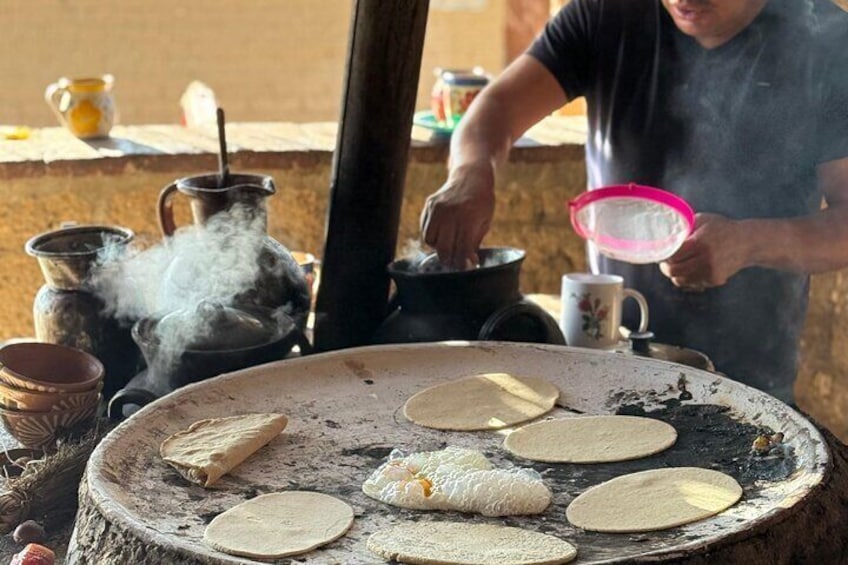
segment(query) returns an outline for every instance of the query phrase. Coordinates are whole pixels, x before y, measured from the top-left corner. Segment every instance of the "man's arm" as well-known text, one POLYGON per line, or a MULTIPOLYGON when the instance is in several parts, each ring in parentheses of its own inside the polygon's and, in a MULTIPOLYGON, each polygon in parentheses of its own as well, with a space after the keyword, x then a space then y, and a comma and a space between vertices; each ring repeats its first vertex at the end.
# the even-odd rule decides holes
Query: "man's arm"
POLYGON ((734 274, 745 267, 758 266, 799 272, 816 273, 848 267, 848 157, 819 164, 818 171, 819 185, 828 207, 810 216, 787 219, 751 219, 734 221, 721 216, 706 214, 698 215, 695 231, 674 256, 661 265, 661 270, 679 287, 701 289, 705 287, 722 285, 734 274))
POLYGON ((467 261, 477 262, 476 252, 489 229, 494 211, 494 188, 496 167, 507 159, 511 146, 528 128, 567 102, 567 97, 560 85, 547 68, 530 55, 522 55, 477 96, 452 136, 448 178, 444 185, 427 199, 421 217, 422 232, 425 243, 435 248, 442 262, 459 267, 466 265, 467 261))

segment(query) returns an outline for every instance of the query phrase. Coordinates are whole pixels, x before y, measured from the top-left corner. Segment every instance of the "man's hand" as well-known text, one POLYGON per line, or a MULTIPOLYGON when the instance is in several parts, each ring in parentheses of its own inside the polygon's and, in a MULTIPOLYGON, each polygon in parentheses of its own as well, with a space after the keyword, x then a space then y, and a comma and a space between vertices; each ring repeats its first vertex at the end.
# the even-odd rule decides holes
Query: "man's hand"
POLYGON ((425 243, 436 249, 440 260, 443 264, 462 269, 470 262, 474 265, 478 264, 477 250, 490 227, 495 205, 494 188, 494 164, 490 161, 480 161, 472 163, 464 164, 452 170, 446 183, 436 192, 427 198, 421 216, 421 231, 425 243))
POLYGON ((447 182, 426 201, 421 217, 421 231, 425 243, 434 247, 444 264, 463 269, 471 262, 477 264, 477 250, 490 227, 495 205, 494 189, 495 165, 506 161, 514 140, 518 139, 526 129, 564 104, 568 99, 557 80, 545 66, 528 54, 520 56, 494 81, 483 89, 474 100, 451 137, 450 170, 447 182))
POLYGON ((743 222, 732 220, 720 215, 710 214, 696 214, 695 230, 674 255, 660 264, 661 273, 669 277, 674 285, 682 289, 695 292, 702 291, 706 288, 725 284, 730 277, 748 265, 746 241, 748 241, 743 222))

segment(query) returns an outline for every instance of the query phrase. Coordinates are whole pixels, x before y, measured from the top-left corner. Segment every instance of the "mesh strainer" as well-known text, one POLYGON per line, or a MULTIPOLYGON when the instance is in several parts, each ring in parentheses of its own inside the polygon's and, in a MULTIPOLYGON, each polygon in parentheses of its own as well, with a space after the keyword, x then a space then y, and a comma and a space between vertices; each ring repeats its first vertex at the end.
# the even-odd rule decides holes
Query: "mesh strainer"
POLYGON ((694 229, 694 212, 687 202, 678 196, 660 189, 631 183, 597 189, 586 192, 569 202, 571 223, 580 236, 594 243, 600 253, 612 258, 632 263, 641 264, 663 261, 672 255, 694 229))

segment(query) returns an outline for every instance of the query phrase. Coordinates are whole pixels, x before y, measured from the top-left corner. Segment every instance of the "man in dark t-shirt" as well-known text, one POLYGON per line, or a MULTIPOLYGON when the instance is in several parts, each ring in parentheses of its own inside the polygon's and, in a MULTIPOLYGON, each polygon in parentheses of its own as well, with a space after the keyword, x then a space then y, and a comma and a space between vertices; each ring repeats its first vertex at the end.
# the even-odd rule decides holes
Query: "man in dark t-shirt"
MULTIPOLYGON (((806 312, 809 274, 848 265, 848 15, 827 0, 574 0, 551 19, 532 47, 479 96, 452 139, 450 174, 444 186, 429 198, 421 218, 425 241, 436 248, 442 260, 462 264, 473 256, 489 227, 494 208, 495 165, 506 158, 511 144, 531 125, 571 98, 586 96, 589 126, 586 148, 589 188, 633 182, 664 188, 685 198, 698 213, 695 232, 674 256, 660 265, 630 265, 588 251, 591 270, 621 274, 627 284, 645 294, 651 309, 651 329, 660 341, 701 350, 727 375, 791 402, 800 336, 806 312)), ((625 323, 633 328, 633 312, 625 312, 625 323)))

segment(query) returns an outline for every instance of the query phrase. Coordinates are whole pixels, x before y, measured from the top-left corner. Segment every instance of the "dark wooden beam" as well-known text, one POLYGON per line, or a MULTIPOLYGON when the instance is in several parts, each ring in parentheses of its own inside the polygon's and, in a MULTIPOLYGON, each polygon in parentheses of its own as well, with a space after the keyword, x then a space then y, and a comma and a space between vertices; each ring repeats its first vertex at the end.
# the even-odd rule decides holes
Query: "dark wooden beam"
POLYGON ((386 314, 390 281, 385 268, 394 258, 406 170, 428 10, 430 0, 357 0, 353 11, 349 42, 346 78, 344 83, 341 116, 333 167, 321 281, 317 295, 314 342, 317 350, 323 351, 367 344, 386 314))

